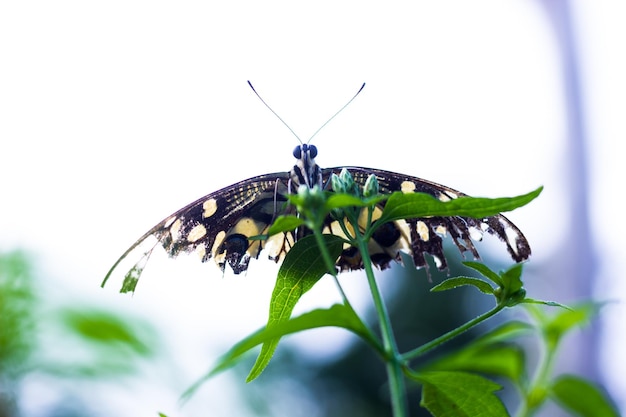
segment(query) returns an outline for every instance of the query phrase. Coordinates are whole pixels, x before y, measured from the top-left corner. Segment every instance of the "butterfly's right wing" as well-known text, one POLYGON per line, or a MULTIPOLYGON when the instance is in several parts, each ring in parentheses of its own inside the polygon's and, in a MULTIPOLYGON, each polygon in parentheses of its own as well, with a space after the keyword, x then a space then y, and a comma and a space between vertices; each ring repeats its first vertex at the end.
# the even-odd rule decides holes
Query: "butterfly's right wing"
POLYGON ((228 263, 236 274, 247 270, 250 259, 257 257, 262 248, 267 248, 269 257, 277 260, 282 259, 293 243, 289 234, 276 235, 267 240, 248 240, 253 236, 264 234, 277 215, 283 213, 289 186, 290 172, 282 172, 253 177, 204 196, 170 215, 147 232, 130 247, 118 260, 108 272, 102 284, 103 286, 123 259, 145 246, 149 238, 157 238, 145 251, 142 258, 126 275, 126 279, 135 284, 154 248, 160 243, 171 257, 175 257, 182 253, 196 252, 204 263, 213 257, 222 271, 228 263))

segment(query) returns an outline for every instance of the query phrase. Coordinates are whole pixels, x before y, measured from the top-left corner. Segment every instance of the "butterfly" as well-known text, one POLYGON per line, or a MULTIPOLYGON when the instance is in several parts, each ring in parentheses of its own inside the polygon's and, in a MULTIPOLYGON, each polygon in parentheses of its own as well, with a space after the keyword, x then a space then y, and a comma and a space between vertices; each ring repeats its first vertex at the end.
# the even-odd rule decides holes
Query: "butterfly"
MULTIPOLYGON (((427 193, 444 202, 467 195, 448 187, 416 177, 379 169, 353 166, 347 167, 320 168, 315 161, 318 151, 316 146, 301 142, 293 151, 296 162, 290 171, 255 176, 206 195, 173 213, 145 233, 115 262, 104 279, 103 286, 120 263, 150 239, 157 240, 147 248, 140 260, 126 275, 123 290, 133 290, 153 250, 160 244, 170 257, 195 252, 204 263, 212 259, 223 272, 228 266, 236 275, 248 270, 250 261, 265 252, 269 259, 280 262, 298 240, 312 232, 303 227, 289 232, 282 232, 265 239, 255 238, 266 234, 273 221, 281 214, 295 214, 295 208, 288 204, 288 195, 296 192, 300 186, 317 187, 332 192, 331 176, 347 169, 358 186, 363 186, 370 175, 376 175, 381 195, 398 191, 427 193)), ((381 269, 387 268, 392 261, 402 262, 401 253, 409 254, 417 268, 428 267, 426 253, 430 256, 441 271, 448 268, 443 246, 444 237, 449 235, 461 253, 470 252, 475 259, 480 257, 473 241, 480 241, 484 233, 494 234, 504 242, 511 257, 517 262, 525 261, 531 254, 530 246, 521 231, 503 215, 496 215, 480 219, 458 216, 405 219, 387 223, 376 230, 369 245, 370 256, 373 263, 381 269)), ((340 271, 360 269, 364 266, 357 249, 351 246, 345 247, 336 262, 336 266, 340 271)), ((324 233, 342 234, 331 215, 323 224, 324 233)), ((385 202, 381 201, 377 205, 375 215, 382 212, 385 202)))

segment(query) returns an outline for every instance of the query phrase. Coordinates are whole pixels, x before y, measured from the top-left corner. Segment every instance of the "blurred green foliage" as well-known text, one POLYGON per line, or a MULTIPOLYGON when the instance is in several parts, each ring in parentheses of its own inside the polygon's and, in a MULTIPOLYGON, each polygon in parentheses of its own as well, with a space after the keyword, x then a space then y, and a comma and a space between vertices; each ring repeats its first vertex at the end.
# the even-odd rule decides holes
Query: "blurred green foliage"
POLYGON ((0 256, 0 377, 3 382, 7 379, 16 378, 25 371, 25 365, 34 347, 35 326, 33 313, 36 308, 36 298, 34 293, 32 272, 24 254, 20 252, 15 252, 4 256, 0 256))
POLYGON ((104 379, 135 375, 141 368, 142 360, 153 358, 161 344, 156 332, 150 325, 136 318, 120 313, 112 313, 103 308, 85 305, 75 299, 52 300, 41 291, 40 282, 33 272, 32 263, 25 253, 17 251, 0 255, 0 417, 11 417, 23 415, 19 409, 21 386, 29 375, 45 376, 46 381, 69 381, 70 384, 51 384, 58 390, 76 389, 76 392, 60 392, 60 398, 71 398, 72 405, 58 404, 59 409, 46 411, 48 415, 90 415, 89 411, 80 402, 88 402, 90 398, 80 398, 80 389, 85 387, 84 383, 100 381, 104 379))

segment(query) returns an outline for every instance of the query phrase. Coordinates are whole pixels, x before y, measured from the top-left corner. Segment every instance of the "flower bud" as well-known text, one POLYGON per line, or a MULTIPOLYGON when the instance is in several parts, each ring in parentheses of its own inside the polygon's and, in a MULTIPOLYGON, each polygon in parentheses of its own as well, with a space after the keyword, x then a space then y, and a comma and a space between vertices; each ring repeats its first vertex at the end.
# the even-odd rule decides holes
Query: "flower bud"
POLYGON ((367 179, 363 188, 363 196, 367 198, 375 196, 379 194, 379 184, 377 178, 374 174, 371 174, 367 179))
POLYGON ((356 196, 360 196, 359 188, 357 184, 355 183, 353 178, 349 171, 345 168, 343 168, 339 176, 344 188, 344 192, 356 196))
POLYGON ((344 183, 343 182, 339 176, 333 173, 331 176, 331 182, 332 190, 337 193, 344 193, 346 192, 344 183))

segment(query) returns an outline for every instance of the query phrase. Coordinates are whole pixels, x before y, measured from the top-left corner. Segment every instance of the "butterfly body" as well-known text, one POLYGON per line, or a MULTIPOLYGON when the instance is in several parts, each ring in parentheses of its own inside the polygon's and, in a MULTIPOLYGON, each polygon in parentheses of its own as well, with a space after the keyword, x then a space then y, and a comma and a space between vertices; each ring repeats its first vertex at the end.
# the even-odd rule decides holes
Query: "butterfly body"
MULTIPOLYGON (((301 226, 293 232, 280 233, 265 240, 253 238, 265 234, 279 214, 296 214, 293 206, 287 204, 287 195, 296 192, 301 185, 311 188, 317 186, 332 192, 331 176, 347 168, 357 185, 363 186, 370 175, 377 176, 381 195, 398 191, 427 193, 445 202, 466 195, 448 187, 415 177, 377 169, 358 167, 341 167, 321 169, 314 161, 317 151, 314 146, 302 145, 293 150, 297 161, 291 171, 260 175, 229 186, 200 198, 169 216, 152 228, 124 253, 107 274, 105 282, 123 259, 153 236, 158 242, 146 252, 143 259, 127 274, 137 280, 154 247, 160 244, 172 258, 182 253, 196 252, 204 263, 213 258, 222 271, 228 266, 236 274, 246 271, 252 258, 257 258, 264 249, 269 258, 277 262, 281 261, 295 242, 311 231, 301 226)), ((498 236, 506 245, 510 255, 517 263, 526 259, 530 256, 530 247, 520 230, 501 214, 482 219, 457 216, 408 219, 390 222, 377 229, 372 238, 369 248, 372 262, 383 270, 393 261, 400 261, 402 252, 409 254, 417 267, 427 266, 425 254, 432 256, 438 268, 445 269, 447 264, 443 249, 443 238, 449 235, 462 253, 469 251, 477 259, 479 255, 472 240, 479 240, 485 232, 498 236)), ((355 270, 364 267, 357 249, 348 245, 335 263, 340 270, 355 270)), ((341 235, 343 231, 330 216, 325 221, 323 232, 341 235)), ((385 203, 380 202, 373 212, 373 221, 380 217, 385 203)))

